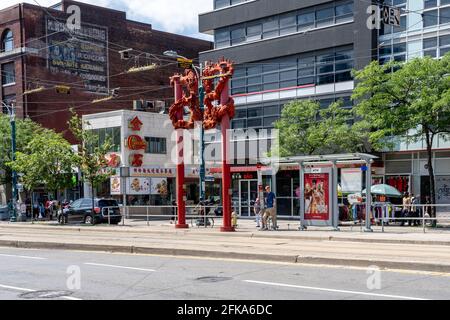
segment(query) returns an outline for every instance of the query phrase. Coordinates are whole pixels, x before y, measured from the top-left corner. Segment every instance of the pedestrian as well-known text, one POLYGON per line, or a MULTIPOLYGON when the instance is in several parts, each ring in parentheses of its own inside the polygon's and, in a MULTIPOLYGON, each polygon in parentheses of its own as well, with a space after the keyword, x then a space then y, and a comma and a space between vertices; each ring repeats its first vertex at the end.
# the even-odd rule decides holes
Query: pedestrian
POLYGON ((19 205, 19 211, 21 214, 21 215, 25 220, 26 222, 27 214, 27 207, 26 203, 22 202, 19 205))
POLYGON ((406 218, 408 218, 411 205, 411 199, 408 193, 404 193, 403 200, 403 205, 401 217, 402 218, 401 222, 401 226, 404 226, 406 218))
POLYGON ((278 229, 277 224, 276 201, 276 197, 275 194, 271 191, 270 186, 266 186, 265 210, 264 213, 262 220, 262 229, 260 230, 268 230, 267 221, 269 217, 272 219, 272 227, 273 231, 278 229))
POLYGON ((176 206, 177 206, 176 202, 174 199, 171 203, 172 207, 172 215, 170 220, 170 224, 176 223, 176 219, 177 213, 176 215, 177 210, 176 206))
POLYGON ((257 197, 255 201, 253 209, 255 214, 255 217, 257 225, 257 226, 255 227, 260 228, 261 224, 261 218, 262 220, 261 211, 261 205, 259 197, 257 197))
POLYGON ((45 216, 45 208, 43 203, 41 201, 39 204, 39 219, 43 219, 45 216))
POLYGON ((33 211, 32 218, 35 220, 37 220, 39 215, 39 204, 38 202, 34 202, 33 205, 33 211))

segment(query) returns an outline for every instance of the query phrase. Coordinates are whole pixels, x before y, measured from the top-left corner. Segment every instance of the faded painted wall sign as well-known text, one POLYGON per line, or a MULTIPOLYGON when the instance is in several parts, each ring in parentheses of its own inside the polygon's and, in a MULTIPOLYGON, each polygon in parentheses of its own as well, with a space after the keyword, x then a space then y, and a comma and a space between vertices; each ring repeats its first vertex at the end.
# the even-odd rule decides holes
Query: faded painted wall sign
POLYGON ((108 35, 107 28, 82 24, 80 29, 70 30, 74 37, 72 40, 65 23, 48 17, 46 21, 47 43, 49 47, 48 54, 48 67, 52 73, 62 73, 80 77, 84 82, 85 87, 87 91, 107 93, 109 88, 108 77, 108 35))

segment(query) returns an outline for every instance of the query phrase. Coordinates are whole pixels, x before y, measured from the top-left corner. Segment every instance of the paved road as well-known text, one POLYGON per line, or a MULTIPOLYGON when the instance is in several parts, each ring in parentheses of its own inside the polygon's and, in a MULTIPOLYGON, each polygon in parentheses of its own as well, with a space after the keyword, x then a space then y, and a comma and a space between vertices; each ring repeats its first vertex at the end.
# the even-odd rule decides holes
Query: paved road
MULTIPOLYGON (((359 299, 450 299, 450 274, 437 274, 417 272, 380 271, 380 289, 368 289, 368 269, 277 263, 173 257, 50 250, 33 250, 6 248, 0 248, 0 299, 59 299, 68 300, 113 299, 117 300, 134 299, 176 299, 185 300, 196 299, 200 300, 213 299, 259 299, 266 300, 281 299, 319 299, 336 300, 359 299), (76 277, 80 270, 80 278, 76 277)), ((376 287, 378 278, 372 277, 370 283, 376 287)))

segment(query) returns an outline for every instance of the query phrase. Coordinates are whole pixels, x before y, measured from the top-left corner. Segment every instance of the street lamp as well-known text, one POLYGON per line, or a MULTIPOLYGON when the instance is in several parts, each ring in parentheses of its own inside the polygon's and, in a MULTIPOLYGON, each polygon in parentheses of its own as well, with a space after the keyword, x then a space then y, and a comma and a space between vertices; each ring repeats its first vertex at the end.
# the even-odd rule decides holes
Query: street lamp
MULTIPOLYGON (((200 182, 199 189, 199 201, 205 200, 205 177, 206 173, 204 157, 204 133, 203 122, 200 126, 199 149, 200 164, 199 181, 200 182)), ((199 105, 202 112, 204 111, 204 90, 202 81, 201 77, 202 73, 202 65, 198 66, 193 65, 192 63, 192 67, 195 73, 198 80, 198 85, 199 85, 198 89, 199 101, 199 105)), ((162 53, 166 56, 174 58, 180 58, 186 60, 190 60, 185 57, 180 55, 175 51, 169 50, 162 53)))
MULTIPOLYGON (((12 161, 15 161, 16 145, 16 132, 15 117, 15 113, 13 103, 9 107, 6 103, 2 102, 2 106, 6 108, 10 117, 11 132, 11 136, 12 144, 11 142, 12 161)), ((10 219, 11 222, 17 222, 16 207, 18 193, 17 190, 17 173, 14 169, 12 172, 12 186, 13 190, 12 209, 12 215, 10 219)))

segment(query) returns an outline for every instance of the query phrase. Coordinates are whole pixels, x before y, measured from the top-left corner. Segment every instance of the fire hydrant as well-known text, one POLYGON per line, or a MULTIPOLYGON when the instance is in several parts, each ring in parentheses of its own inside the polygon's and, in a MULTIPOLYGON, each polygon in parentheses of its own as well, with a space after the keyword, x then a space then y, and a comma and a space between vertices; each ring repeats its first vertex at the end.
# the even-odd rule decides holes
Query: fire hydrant
POLYGON ((231 216, 232 218, 232 225, 233 227, 237 227, 238 216, 236 212, 234 211, 233 211, 231 216))

